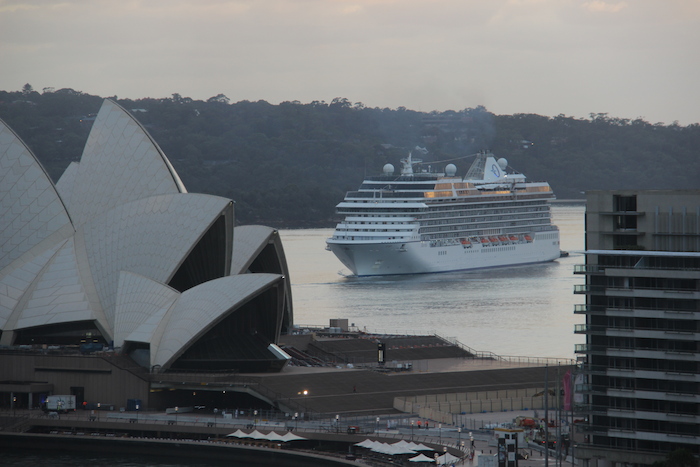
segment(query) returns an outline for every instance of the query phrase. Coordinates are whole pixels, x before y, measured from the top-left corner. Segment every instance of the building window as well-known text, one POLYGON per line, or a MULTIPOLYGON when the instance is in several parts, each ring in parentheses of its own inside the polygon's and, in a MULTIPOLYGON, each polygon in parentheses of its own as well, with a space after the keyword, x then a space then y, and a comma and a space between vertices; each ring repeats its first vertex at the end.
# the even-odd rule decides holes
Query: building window
POLYGON ((617 212, 633 211, 637 211, 637 200, 636 195, 629 196, 617 195, 613 195, 613 210, 617 212))

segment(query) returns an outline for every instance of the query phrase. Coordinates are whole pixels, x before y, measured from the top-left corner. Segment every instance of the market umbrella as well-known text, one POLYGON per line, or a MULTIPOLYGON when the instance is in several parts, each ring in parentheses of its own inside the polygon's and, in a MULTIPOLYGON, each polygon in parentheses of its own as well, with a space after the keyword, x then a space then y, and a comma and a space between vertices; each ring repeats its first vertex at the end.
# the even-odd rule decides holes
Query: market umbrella
POLYGON ((231 433, 225 436, 229 437, 246 438, 250 438, 250 436, 241 430, 239 429, 235 432, 231 433))
POLYGON ((431 448, 426 446, 421 443, 417 444, 410 448, 413 449, 415 451, 433 451, 435 450, 431 448))
POLYGON ((375 441, 369 439, 365 439, 365 440, 359 443, 356 443, 355 446, 363 447, 364 448, 370 449, 375 446, 375 441))
POLYGON ((434 459, 428 457, 423 454, 420 454, 417 456, 409 459, 410 462, 434 462, 434 459))
POLYGON ((370 449, 375 452, 385 454, 393 454, 393 449, 386 443, 379 442, 375 442, 375 443, 370 449))
POLYGON ((255 439, 261 439, 259 440, 266 439, 266 436, 261 433, 257 430, 254 430, 254 431, 250 433, 248 437, 255 439))
POLYGON ((377 443, 379 444, 370 450, 384 454, 393 455, 411 454, 415 454, 415 451, 402 447, 390 444, 384 443, 377 443))
POLYGON ((296 435, 291 432, 286 432, 281 438, 282 441, 287 442, 297 440, 302 440, 306 439, 306 438, 296 435))
POLYGON ((446 453, 443 455, 438 457, 438 461, 439 465, 448 464, 450 464, 456 461, 460 460, 460 458, 452 455, 448 453, 446 453))
POLYGON ((271 431, 265 435, 265 439, 272 441, 284 441, 284 440, 283 436, 279 434, 274 431, 271 431))

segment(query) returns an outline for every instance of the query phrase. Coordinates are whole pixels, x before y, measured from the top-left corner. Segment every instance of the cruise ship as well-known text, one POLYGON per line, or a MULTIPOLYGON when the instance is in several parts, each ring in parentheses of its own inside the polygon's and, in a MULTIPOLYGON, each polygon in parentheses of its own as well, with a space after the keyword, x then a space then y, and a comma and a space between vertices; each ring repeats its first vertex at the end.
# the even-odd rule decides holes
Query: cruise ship
POLYGON ((326 240, 327 246, 355 276, 366 276, 433 273, 466 270, 552 261, 560 256, 559 230, 551 221, 550 203, 555 196, 548 182, 527 182, 525 176, 510 169, 505 158, 496 159, 492 153, 482 152, 477 154, 465 177, 456 176, 456 166, 449 162, 442 173, 436 173, 409 153, 407 158, 401 160, 401 172, 396 175, 392 164, 385 164, 382 175, 367 178, 357 191, 347 192, 345 199, 335 207, 344 220, 338 223, 332 237, 326 240))

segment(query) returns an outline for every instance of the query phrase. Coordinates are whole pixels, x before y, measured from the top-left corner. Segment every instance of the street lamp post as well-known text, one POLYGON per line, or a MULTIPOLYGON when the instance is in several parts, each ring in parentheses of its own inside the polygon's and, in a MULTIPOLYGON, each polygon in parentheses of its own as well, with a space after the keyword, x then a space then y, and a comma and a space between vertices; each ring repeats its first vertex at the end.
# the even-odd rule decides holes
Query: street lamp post
POLYGON ((378 427, 380 419, 380 417, 376 417, 375 430, 375 434, 378 430, 378 427))
POLYGON ((97 411, 97 417, 99 423, 100 420, 100 410, 101 404, 99 401, 97 404, 98 413, 97 411))
POLYGON ((254 429, 256 429, 257 423, 257 417, 258 411, 256 410, 254 410, 254 429))
POLYGON ((439 442, 441 445, 441 424, 442 423, 438 424, 439 432, 439 442))
POLYGON ((175 424, 177 424, 177 419, 179 408, 177 405, 175 408, 175 424))
POLYGON ((443 465, 446 465, 447 463, 447 446, 443 447, 443 465))
POLYGON ((13 409, 13 417, 16 416, 16 411, 17 397, 15 396, 13 396, 13 401, 12 405, 13 409))
POLYGON ((415 421, 411 420, 411 441, 413 441, 413 436, 414 422, 415 421))
POLYGON ((458 427, 458 444, 460 444, 461 438, 461 427, 458 427))
POLYGON ((218 408, 214 408, 213 410, 214 416, 214 427, 216 427, 217 420, 218 408))
POLYGON ((336 433, 339 433, 339 416, 340 415, 336 414, 335 419, 336 433))
POLYGON ((135 407, 136 411, 136 420, 138 424, 139 414, 140 405, 138 404, 137 403, 135 407))
POLYGON ((298 416, 299 416, 298 412, 295 412, 294 416, 295 424, 295 431, 298 431, 298 416))

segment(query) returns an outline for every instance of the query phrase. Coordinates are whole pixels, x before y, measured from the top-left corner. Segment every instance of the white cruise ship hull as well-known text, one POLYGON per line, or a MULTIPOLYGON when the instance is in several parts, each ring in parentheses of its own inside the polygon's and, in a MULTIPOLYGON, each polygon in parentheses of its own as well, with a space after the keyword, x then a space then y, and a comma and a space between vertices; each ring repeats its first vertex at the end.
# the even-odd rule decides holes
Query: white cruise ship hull
POLYGON ((508 170, 507 160, 497 159, 490 153, 478 153, 464 178, 456 176, 456 166, 448 163, 443 174, 423 170, 413 171, 421 163, 410 156, 402 160, 401 175, 394 175, 391 164, 385 165, 383 175, 365 178, 358 190, 347 193, 343 201, 336 206, 337 214, 344 216, 326 245, 352 273, 359 276, 434 273, 496 267, 552 261, 560 256, 558 228, 551 223, 550 201, 555 197, 547 182, 528 182, 523 174, 508 170))
POLYGON ((329 239, 327 243, 330 249, 353 274, 361 276, 415 274, 457 271, 525 264, 548 262, 560 257, 559 231, 549 231, 533 235, 532 242, 508 243, 486 246, 474 244, 468 247, 458 244, 443 246, 433 246, 427 241, 401 242, 358 242, 333 240, 329 239))

